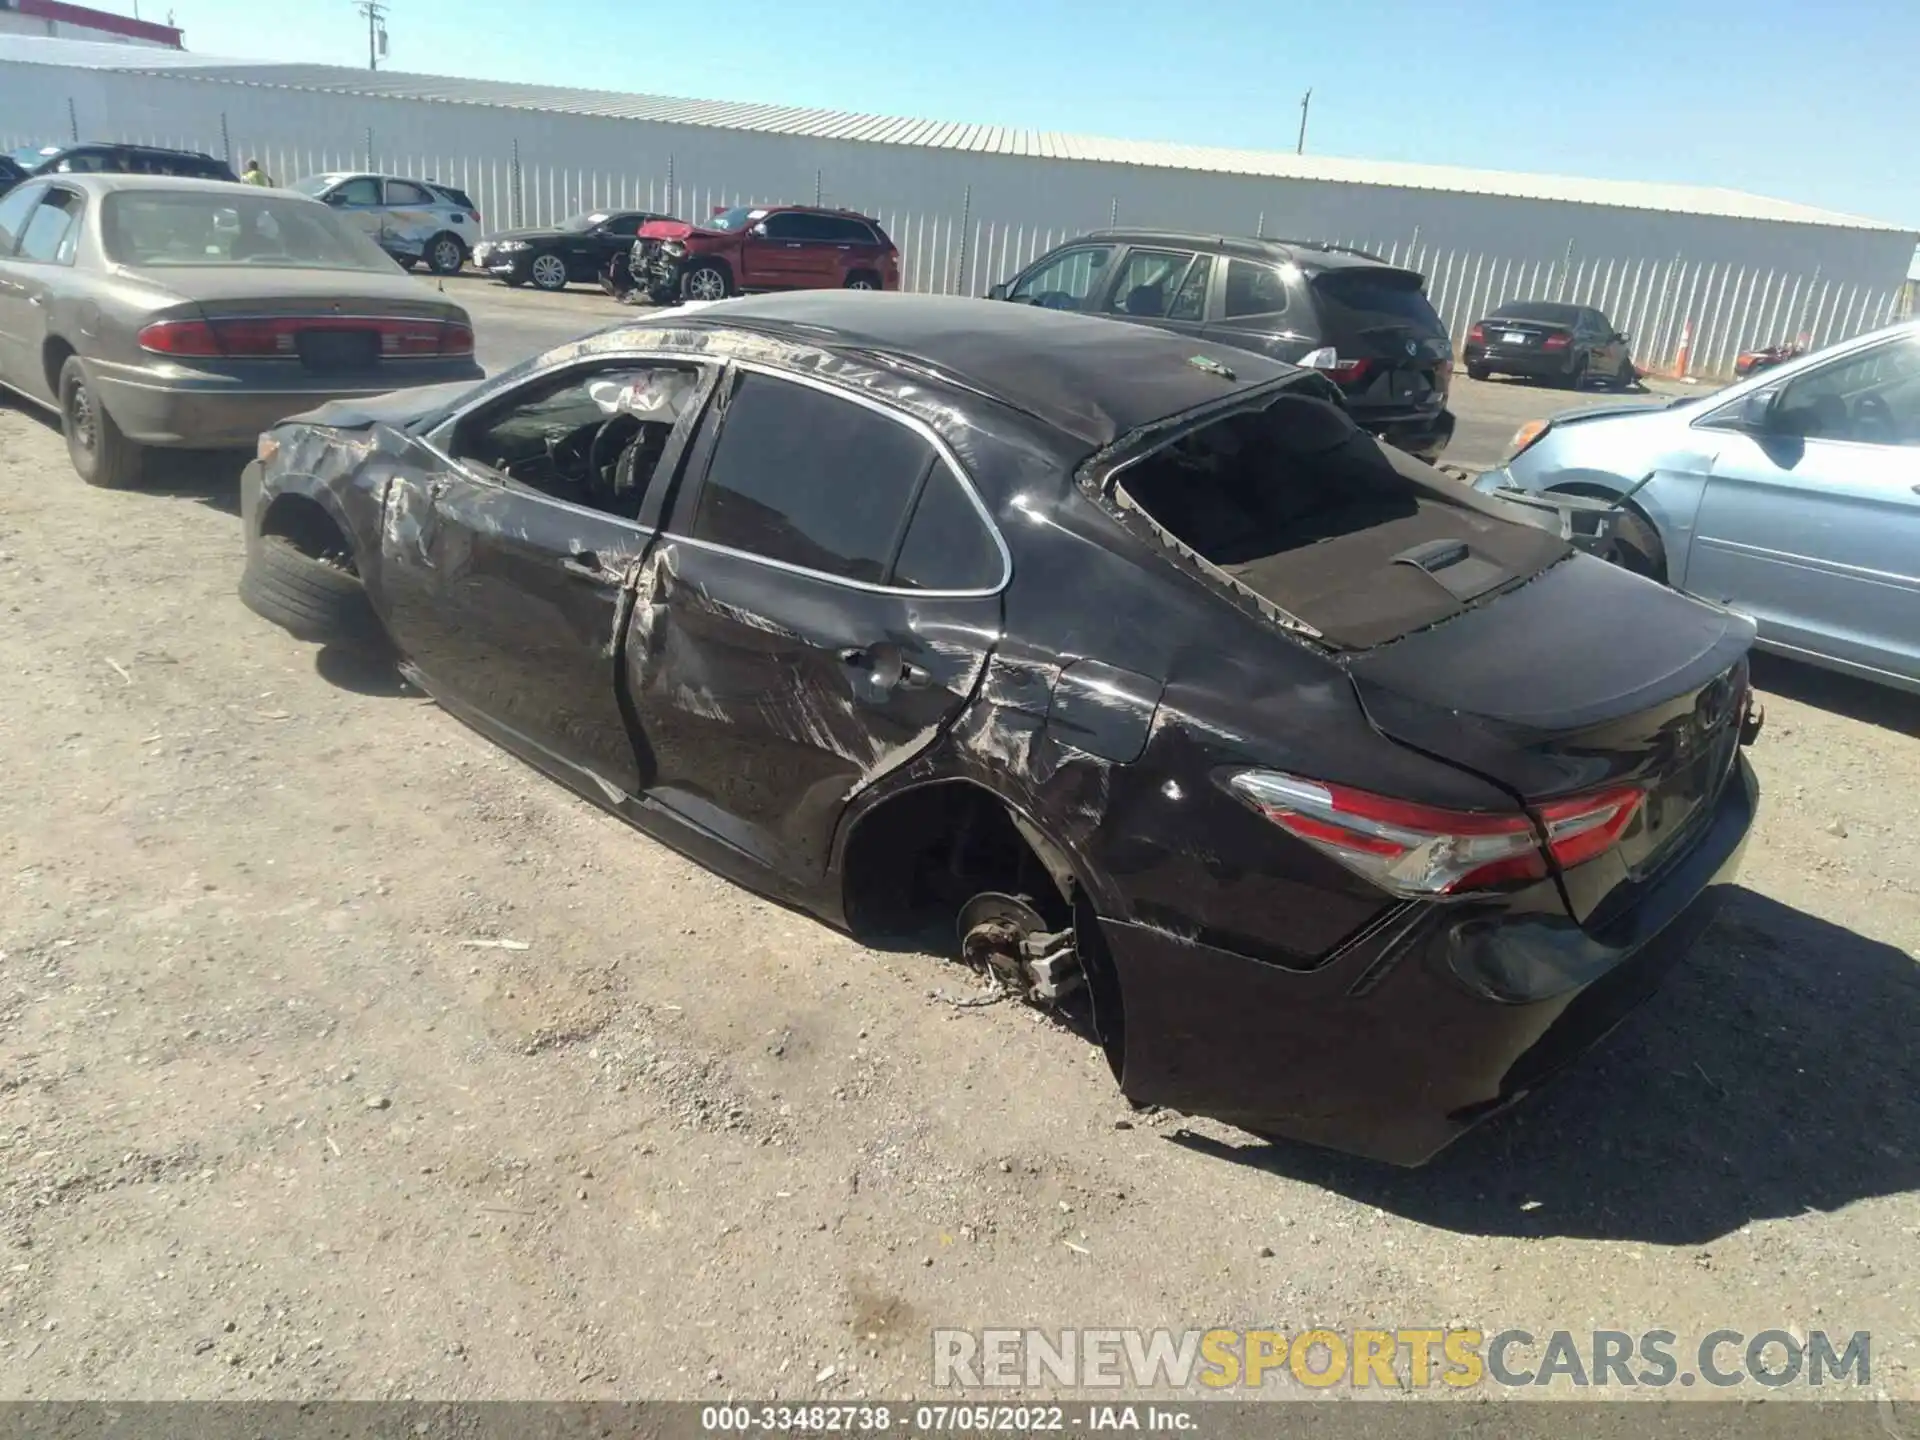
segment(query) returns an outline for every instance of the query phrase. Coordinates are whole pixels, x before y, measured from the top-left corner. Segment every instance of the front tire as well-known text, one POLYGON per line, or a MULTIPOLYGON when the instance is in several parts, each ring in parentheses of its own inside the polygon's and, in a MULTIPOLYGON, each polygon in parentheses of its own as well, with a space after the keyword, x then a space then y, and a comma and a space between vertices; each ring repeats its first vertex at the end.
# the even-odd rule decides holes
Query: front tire
POLYGON ((1619 515, 1616 521, 1613 552, 1607 558, 1630 572, 1666 584, 1666 569, 1663 544, 1653 526, 1638 514, 1628 511, 1619 515))
POLYGON ((1565 388, 1572 390, 1581 390, 1585 385, 1588 377, 1589 363, 1587 356, 1582 355, 1563 382, 1565 388))
POLYGON ((238 591, 247 608, 304 641, 368 646, 380 642, 383 632, 358 576, 342 565, 304 554, 282 535, 262 535, 250 548, 238 591))
POLYGON ((425 252, 427 266, 431 273, 442 276, 456 274, 462 269, 466 258, 464 246, 458 238, 448 233, 442 233, 429 242, 425 252))
POLYGON ((569 281, 568 268, 563 258, 549 251, 533 257, 528 268, 529 277, 536 288, 550 293, 565 290, 569 281))
POLYGON ((727 272, 713 263, 700 263, 689 269, 683 278, 681 288, 683 298, 690 301, 711 301, 726 299, 731 289, 727 272))
POLYGON ((1484 365, 1468 364, 1467 369, 1468 378, 1475 381, 1486 381, 1492 373, 1489 368, 1484 365))
POLYGON ((102 488, 129 488, 138 484, 144 458, 144 448, 126 438, 105 408, 98 402, 78 356, 68 356, 59 373, 60 416, 72 463, 83 482, 102 488))
POLYGON ((1638 372, 1632 361, 1630 356, 1623 358, 1615 383, 1617 388, 1622 391, 1629 391, 1635 388, 1639 379, 1638 372))

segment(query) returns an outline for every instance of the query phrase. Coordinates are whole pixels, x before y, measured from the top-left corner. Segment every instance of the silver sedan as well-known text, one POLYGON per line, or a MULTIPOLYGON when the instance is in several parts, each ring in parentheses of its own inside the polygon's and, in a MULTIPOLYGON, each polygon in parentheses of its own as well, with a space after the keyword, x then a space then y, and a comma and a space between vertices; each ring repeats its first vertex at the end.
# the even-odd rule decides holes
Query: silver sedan
POLYGON ((1792 360, 1713 394, 1657 406, 1595 407, 1524 426, 1508 466, 1480 477, 1478 488, 1520 490, 1565 504, 1607 505, 1615 559, 1679 589, 1752 615, 1759 624, 1759 647, 1865 678, 1920 692, 1920 322, 1909 322, 1792 360))
POLYGON ((26 181, 0 197, 0 385, 59 413, 74 467, 89 484, 123 486, 137 482, 146 447, 253 448, 261 431, 330 400, 369 396, 399 389, 481 378, 467 313, 408 276, 374 244, 320 203, 285 191, 166 177, 75 174, 26 181))

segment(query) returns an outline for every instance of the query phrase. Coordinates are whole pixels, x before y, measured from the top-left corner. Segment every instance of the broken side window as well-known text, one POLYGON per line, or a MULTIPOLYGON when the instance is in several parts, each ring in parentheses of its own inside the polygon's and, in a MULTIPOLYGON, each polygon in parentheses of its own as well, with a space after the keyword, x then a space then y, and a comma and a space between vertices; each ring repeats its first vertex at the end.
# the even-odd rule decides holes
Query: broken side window
POLYGON ((502 480, 627 519, 636 518, 655 469, 678 422, 697 394, 699 377, 695 366, 625 364, 577 371, 535 382, 462 422, 451 445, 454 458, 502 480))
POLYGON ((741 375, 728 407, 691 527, 693 537, 746 553, 840 578, 876 583, 884 578, 910 504, 935 457, 932 445, 916 430, 869 407, 805 386, 747 371, 741 375))

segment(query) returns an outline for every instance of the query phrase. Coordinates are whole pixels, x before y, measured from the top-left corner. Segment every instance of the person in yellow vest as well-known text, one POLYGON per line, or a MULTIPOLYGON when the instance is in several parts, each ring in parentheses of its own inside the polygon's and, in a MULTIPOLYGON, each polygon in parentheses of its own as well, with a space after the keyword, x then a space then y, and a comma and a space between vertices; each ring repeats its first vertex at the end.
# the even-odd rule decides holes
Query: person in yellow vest
POLYGON ((265 173, 257 159, 249 159, 241 176, 242 182, 249 185, 265 187, 273 187, 274 181, 265 173))

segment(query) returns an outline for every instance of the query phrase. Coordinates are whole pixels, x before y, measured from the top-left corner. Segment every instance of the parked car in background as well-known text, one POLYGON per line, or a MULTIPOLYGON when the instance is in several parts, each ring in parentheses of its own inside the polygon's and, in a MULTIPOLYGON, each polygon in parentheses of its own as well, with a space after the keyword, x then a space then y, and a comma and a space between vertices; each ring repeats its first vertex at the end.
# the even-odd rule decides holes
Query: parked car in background
POLYGON ((305 177, 287 187, 327 204, 360 229, 405 267, 423 263, 436 275, 455 274, 462 268, 481 236, 481 218, 463 192, 422 180, 366 173, 335 172, 305 177))
POLYGON ((671 218, 645 211, 591 211, 571 217, 556 226, 503 230, 486 236, 474 249, 474 264, 512 287, 531 282, 536 288, 556 292, 575 282, 598 283, 613 258, 629 252, 643 224, 671 218))
POLYGON ((0 384, 59 414, 75 470, 92 485, 123 486, 137 482, 146 447, 253 448, 259 434, 286 416, 338 397, 376 394, 414 385, 479 379, 467 313, 401 274, 375 245, 325 206, 290 192, 197 180, 79 173, 24 180, 0 200, 0 384))
POLYGON ((88 142, 27 148, 14 151, 12 158, 31 175, 90 173, 155 175, 238 182, 238 177, 226 163, 205 153, 118 142, 88 142))
POLYGON ((1569 412, 1523 428, 1509 464, 1480 478, 1480 488, 1608 499, 1626 518, 1622 563, 1704 599, 1728 605, 1757 619, 1759 647, 1907 689, 1920 688, 1920 326, 1912 322, 1787 362, 1708 396, 1656 406, 1569 412))
POLYGON ((1085 1002, 1127 1096, 1401 1163, 1418 1163, 1598 1040, 1683 957, 1731 879, 1754 812, 1746 620, 1623 573, 1359 431, 1325 376, 1205 340, 971 299, 816 291, 667 311, 569 343, 480 388, 332 407, 275 429, 242 480, 247 604, 306 639, 390 640, 411 675, 448 710, 594 801, 738 880, 860 932, 937 936, 1010 991, 1044 1005, 1085 1002))
POLYGON ((1456 423, 1447 406, 1453 350, 1443 323, 1424 294, 1422 276, 1361 252, 1308 242, 1196 235, 1162 231, 1108 230, 1067 241, 991 291, 991 298, 1142 324, 1252 351, 1320 371, 1339 387, 1353 416, 1366 430, 1409 452, 1431 460, 1444 451, 1456 423))
POLYGON ((1575 389, 1590 381, 1603 380, 1622 390, 1631 388, 1639 378, 1630 354, 1630 337, 1618 331, 1604 313, 1591 307, 1552 302, 1513 300, 1471 324, 1465 341, 1464 357, 1469 377, 1478 380, 1499 373, 1549 381, 1575 389))
POLYGON ((21 180, 26 177, 26 169, 9 156, 0 155, 0 196, 21 180))
POLYGON ((1798 341, 1786 341, 1769 346, 1742 351, 1735 357, 1735 378, 1743 378, 1780 364, 1806 353, 1807 347, 1798 341))
POLYGON ((634 276, 658 303, 679 299, 709 301, 746 293, 808 289, 897 290, 901 281, 898 251, 877 220, 852 211, 816 207, 771 205, 723 207, 702 226, 676 220, 655 220, 643 228, 629 264, 634 276))

